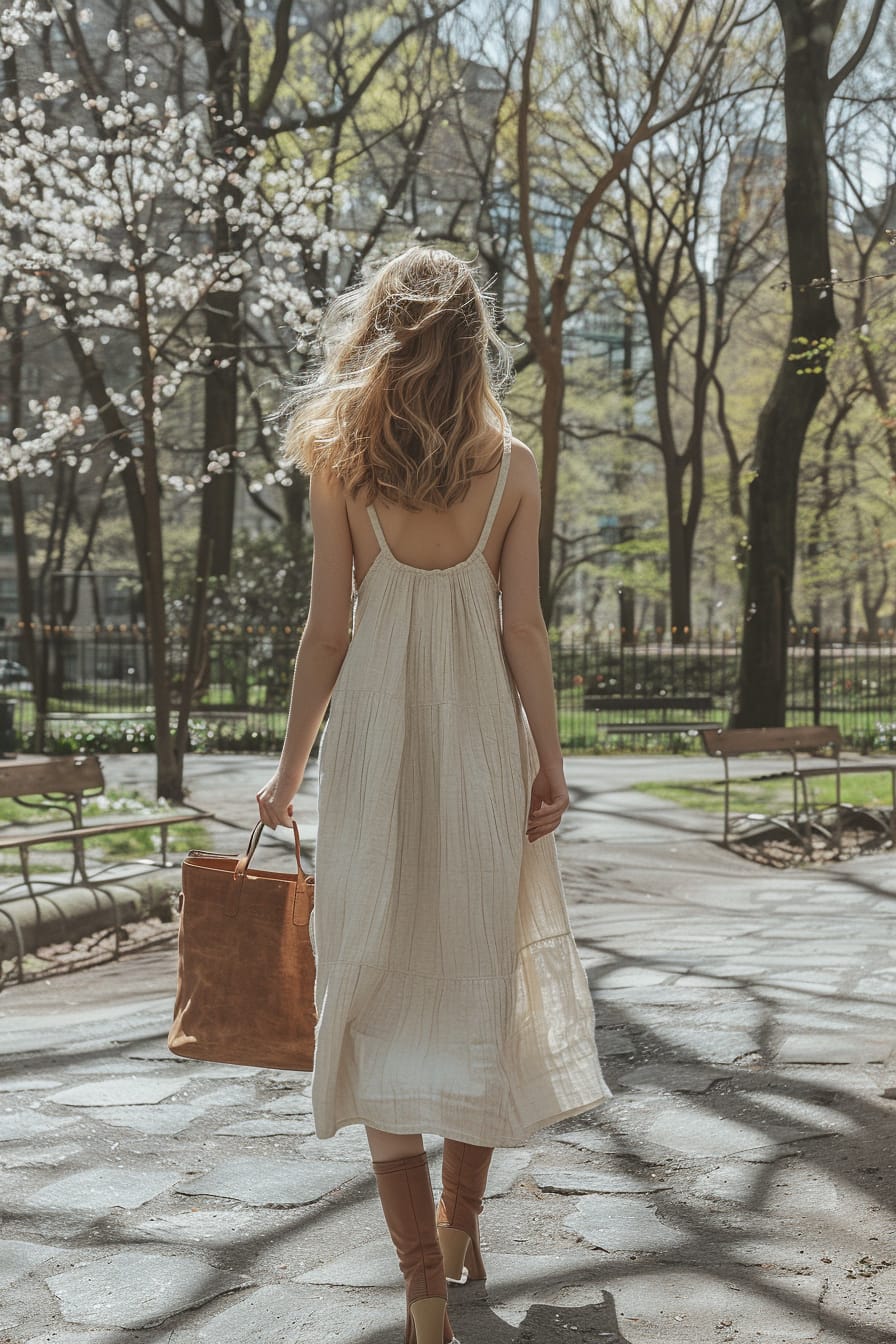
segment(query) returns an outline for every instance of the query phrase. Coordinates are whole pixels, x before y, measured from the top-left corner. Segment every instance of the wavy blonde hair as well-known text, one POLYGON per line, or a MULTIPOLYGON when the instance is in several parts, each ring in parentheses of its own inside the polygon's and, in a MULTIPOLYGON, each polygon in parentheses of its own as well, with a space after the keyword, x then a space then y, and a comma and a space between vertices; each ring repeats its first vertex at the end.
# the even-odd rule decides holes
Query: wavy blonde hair
POLYGON ((280 411, 287 415, 282 456, 308 474, 328 467, 353 497, 366 489, 369 503, 380 494, 414 511, 427 507, 446 509, 466 495, 472 477, 494 468, 495 433, 503 431, 504 419, 497 395, 511 375, 510 355, 498 336, 492 300, 478 283, 473 267, 446 250, 415 245, 379 266, 373 275, 332 302, 322 325, 323 361, 318 375, 295 392, 280 411), (481 465, 485 456, 493 458, 489 466, 481 465))

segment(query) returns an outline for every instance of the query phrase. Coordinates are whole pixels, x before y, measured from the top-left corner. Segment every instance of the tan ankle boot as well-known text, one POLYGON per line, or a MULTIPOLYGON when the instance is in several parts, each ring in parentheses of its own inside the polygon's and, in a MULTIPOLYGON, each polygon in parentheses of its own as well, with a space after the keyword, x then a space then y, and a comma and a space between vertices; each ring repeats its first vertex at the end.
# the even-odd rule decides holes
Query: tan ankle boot
POLYGON ((398 1254, 399 1264, 405 1279, 407 1308, 405 1344, 457 1344, 447 1315, 447 1286, 435 1221, 432 1189, 426 1152, 409 1157, 373 1163, 379 1195, 391 1238, 398 1254))
POLYGON ((442 1169, 442 1191, 436 1216, 438 1236, 442 1251, 446 1279, 456 1282, 481 1281, 487 1278, 480 1251, 478 1218, 482 1211, 488 1172, 494 1149, 445 1139, 442 1169), (462 1277, 465 1266, 468 1274, 462 1277))

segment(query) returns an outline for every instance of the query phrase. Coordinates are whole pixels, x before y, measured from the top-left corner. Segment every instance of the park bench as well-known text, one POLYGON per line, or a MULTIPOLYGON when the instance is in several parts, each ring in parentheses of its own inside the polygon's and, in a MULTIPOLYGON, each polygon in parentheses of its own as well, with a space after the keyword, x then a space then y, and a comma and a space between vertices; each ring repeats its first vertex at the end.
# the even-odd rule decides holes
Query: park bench
POLYGON ((671 733, 675 732, 695 735, 702 730, 715 729, 721 726, 718 721, 669 719, 669 711, 689 711, 695 714, 706 714, 714 709, 713 697, 706 695, 671 695, 649 696, 587 695, 582 698, 585 710, 596 710, 599 716, 602 712, 660 711, 661 719, 650 721, 641 719, 633 722, 602 724, 598 718, 599 725, 605 733, 621 735, 630 734, 634 735, 671 733))
POLYGON ((888 759, 843 762, 841 755, 844 743, 838 726, 814 725, 786 728, 703 730, 701 736, 707 754, 723 761, 725 790, 723 843, 727 847, 734 828, 731 819, 730 796, 731 777, 729 763, 731 759, 757 754, 787 756, 789 768, 739 777, 737 782, 760 782, 788 777, 792 782, 792 811, 788 816, 746 813, 740 818, 742 834, 757 827, 782 829, 801 842, 807 853, 812 854, 812 831, 819 831, 829 840, 833 840, 839 855, 841 847, 843 819, 851 812, 862 812, 889 834, 896 844, 896 761, 888 759), (842 803, 841 784, 844 775, 880 773, 890 773, 892 789, 891 809, 856 809, 842 803), (817 777, 833 777, 835 781, 835 819, 833 832, 822 823, 821 809, 812 809, 807 782, 817 777))
POLYGON ((105 786, 100 761, 94 755, 0 762, 0 797, 12 799, 37 811, 61 811, 68 817, 68 825, 49 824, 10 836, 0 835, 0 851, 18 851, 24 892, 19 881, 0 891, 0 914, 13 932, 19 981, 24 979, 24 941, 21 927, 11 906, 21 900, 31 900, 37 909, 50 900, 55 916, 65 922, 65 909, 51 897, 52 890, 82 882, 94 893, 94 899, 107 898, 115 939, 114 956, 119 955, 121 933, 118 905, 99 880, 104 870, 87 872, 85 844, 95 838, 139 829, 158 828, 161 835, 161 865, 168 864, 168 830, 173 825, 209 818, 212 814, 183 803, 182 810, 84 825, 83 801, 102 794, 105 786), (31 849, 44 845, 61 843, 71 847, 72 873, 63 883, 40 877, 38 890, 32 877, 29 861, 31 849))
POLYGON ((15 850, 19 852, 22 876, 28 890, 33 891, 28 859, 32 849, 43 845, 64 843, 71 846, 72 862, 71 883, 79 877, 89 884, 90 878, 86 868, 85 842, 103 836, 141 829, 154 828, 160 830, 162 866, 167 866, 169 828, 175 825, 208 818, 211 814, 186 804, 181 805, 182 810, 83 825, 83 801, 104 793, 105 785, 100 761, 95 755, 0 762, 0 798, 10 798, 37 811, 62 811, 68 818, 68 826, 57 825, 0 838, 0 852, 15 850))

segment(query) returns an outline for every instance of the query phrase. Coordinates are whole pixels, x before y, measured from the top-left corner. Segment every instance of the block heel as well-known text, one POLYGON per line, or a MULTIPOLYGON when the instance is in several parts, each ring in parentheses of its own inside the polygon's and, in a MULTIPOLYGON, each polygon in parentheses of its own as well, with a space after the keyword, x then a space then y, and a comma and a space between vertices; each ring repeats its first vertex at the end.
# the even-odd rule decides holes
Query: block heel
MULTIPOLYGON (((445 1298, 430 1297, 416 1300, 410 1304, 408 1311, 410 1322, 409 1344, 445 1344, 445 1323, 447 1303, 445 1298)), ((451 1344, 460 1344, 452 1338, 451 1344)))
POLYGON ((464 1283, 470 1274, 464 1275, 465 1266, 469 1269, 467 1262, 471 1239, 467 1233, 457 1228, 441 1225, 436 1228, 441 1247, 446 1279, 453 1282, 464 1283))

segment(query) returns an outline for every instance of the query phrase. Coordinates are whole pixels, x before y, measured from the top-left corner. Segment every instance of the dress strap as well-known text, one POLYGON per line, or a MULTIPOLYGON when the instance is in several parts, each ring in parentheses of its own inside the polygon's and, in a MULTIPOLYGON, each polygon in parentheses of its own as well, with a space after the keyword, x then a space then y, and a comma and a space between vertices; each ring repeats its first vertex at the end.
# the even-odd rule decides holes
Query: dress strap
POLYGON ((369 504, 366 508, 380 549, 391 555, 391 552, 387 542, 377 514, 373 504, 369 504))
POLYGON ((503 450, 500 469, 484 524, 478 541, 473 554, 479 553, 487 542, 503 493, 509 468, 511 456, 511 430, 509 422, 505 416, 504 425, 504 433, 503 450))

